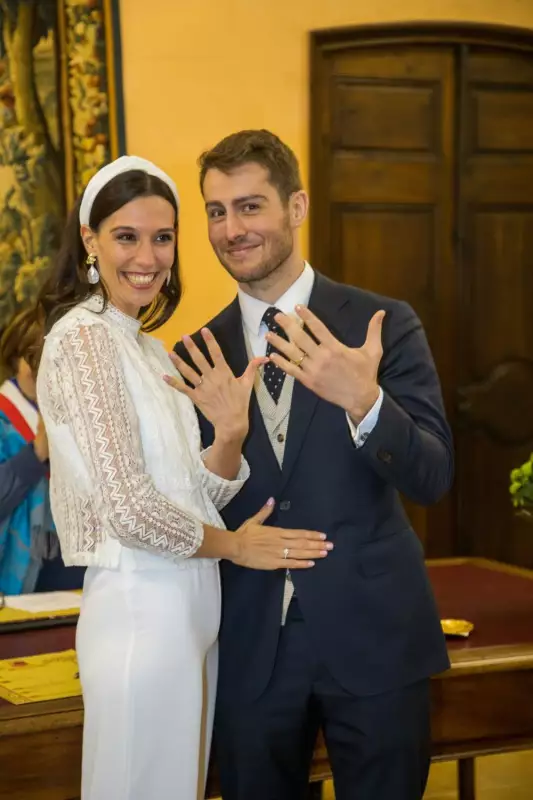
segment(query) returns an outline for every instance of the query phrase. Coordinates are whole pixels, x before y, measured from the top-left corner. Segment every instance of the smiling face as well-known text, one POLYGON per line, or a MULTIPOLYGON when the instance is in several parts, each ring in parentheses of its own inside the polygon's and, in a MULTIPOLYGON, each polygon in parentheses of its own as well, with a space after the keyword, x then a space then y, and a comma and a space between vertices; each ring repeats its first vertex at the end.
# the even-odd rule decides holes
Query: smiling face
POLYGON ((287 203, 283 202, 277 189, 270 181, 268 171, 258 163, 251 162, 235 168, 227 173, 214 168, 207 171, 202 187, 208 219, 208 233, 211 244, 219 260, 232 277, 240 283, 244 289, 253 293, 253 285, 262 285, 289 278, 289 273, 301 271, 301 259, 297 244, 297 232, 306 216, 307 208, 307 195, 302 190, 292 194, 287 203))
POLYGON ((111 303, 122 312, 136 318, 141 308, 149 306, 159 293, 174 264, 176 256, 176 222, 175 211, 171 204, 161 196, 152 195, 139 197, 127 203, 101 222, 96 232, 87 226, 82 226, 81 233, 87 252, 96 256, 101 279, 105 284, 111 303))

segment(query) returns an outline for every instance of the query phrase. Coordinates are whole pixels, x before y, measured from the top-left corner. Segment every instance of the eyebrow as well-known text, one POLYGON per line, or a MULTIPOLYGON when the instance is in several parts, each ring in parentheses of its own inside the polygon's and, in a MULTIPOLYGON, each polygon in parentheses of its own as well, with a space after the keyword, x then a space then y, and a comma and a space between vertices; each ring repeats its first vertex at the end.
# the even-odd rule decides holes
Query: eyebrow
MULTIPOLYGON (((264 195, 260 194, 254 194, 252 195, 244 196, 236 198, 232 201, 232 205, 239 205, 248 202, 256 200, 265 200, 269 199, 264 195)), ((205 206, 207 208, 215 206, 223 206, 224 204, 220 201, 212 201, 206 203, 205 206)))
MULTIPOLYGON (((111 233, 118 231, 127 231, 134 232, 139 229, 132 226, 123 225, 119 225, 111 229, 111 233)), ((158 229, 157 233, 170 232, 175 232, 175 228, 171 227, 167 227, 158 229)))

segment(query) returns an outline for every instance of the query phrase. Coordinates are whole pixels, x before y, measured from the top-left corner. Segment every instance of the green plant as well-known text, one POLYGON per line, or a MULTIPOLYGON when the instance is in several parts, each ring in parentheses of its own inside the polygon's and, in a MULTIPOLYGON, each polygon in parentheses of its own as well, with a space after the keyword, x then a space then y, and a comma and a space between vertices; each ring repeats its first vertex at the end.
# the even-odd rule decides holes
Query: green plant
POLYGON ((533 516, 533 452, 527 461, 517 468, 513 469, 510 474, 510 485, 509 489, 513 506, 524 516, 533 516))

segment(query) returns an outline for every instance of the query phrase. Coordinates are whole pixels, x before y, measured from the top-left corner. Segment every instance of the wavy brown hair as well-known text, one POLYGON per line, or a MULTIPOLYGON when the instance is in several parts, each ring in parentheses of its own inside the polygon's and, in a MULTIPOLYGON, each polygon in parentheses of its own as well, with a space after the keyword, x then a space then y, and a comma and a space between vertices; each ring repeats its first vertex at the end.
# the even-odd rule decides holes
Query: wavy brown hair
POLYGON ((202 192, 206 174, 211 169, 216 169, 226 174, 239 167, 253 162, 265 168, 269 175, 269 181, 277 190, 285 206, 292 195, 303 188, 298 161, 293 151, 276 134, 264 129, 259 130, 244 130, 231 134, 223 139, 212 148, 201 154, 198 160, 200 171, 200 188, 202 192))
MULTIPOLYGON (((98 293, 103 295, 105 308, 109 299, 103 279, 95 286, 88 283, 86 260, 87 254, 80 232, 79 212, 82 198, 80 197, 68 217, 59 252, 38 296, 33 317, 43 325, 45 333, 70 309, 93 294, 98 293)), ((96 232, 106 219, 129 202, 141 197, 158 196, 168 201, 175 210, 176 232, 178 228, 178 207, 173 193, 164 181, 141 170, 130 170, 116 176, 107 183, 96 196, 90 213, 89 226, 96 232)), ((150 332, 159 328, 170 318, 180 302, 182 291, 177 240, 176 236, 175 256, 171 271, 169 284, 164 283, 158 295, 150 305, 141 309, 140 316, 143 331, 150 332)))
POLYGON ((0 336, 0 382, 16 376, 20 360, 24 359, 29 365, 35 376, 36 372, 36 360, 43 343, 43 328, 36 317, 34 308, 27 308, 14 316, 3 329, 0 336))

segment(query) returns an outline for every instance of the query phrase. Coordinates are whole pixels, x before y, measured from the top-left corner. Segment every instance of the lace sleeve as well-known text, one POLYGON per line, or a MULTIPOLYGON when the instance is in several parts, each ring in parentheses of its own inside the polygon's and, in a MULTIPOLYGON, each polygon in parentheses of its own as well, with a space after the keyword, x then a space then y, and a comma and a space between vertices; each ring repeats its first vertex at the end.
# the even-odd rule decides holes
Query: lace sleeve
POLYGON ((81 325, 66 332, 59 343, 54 361, 59 383, 57 388, 65 410, 65 422, 79 447, 112 533, 125 544, 175 558, 191 556, 201 545, 203 538, 203 525, 197 518, 176 506, 156 489, 150 476, 145 472, 137 416, 123 379, 117 347, 105 325, 97 323, 89 325, 81 325))
POLYGON ((205 464, 205 460, 210 448, 207 448, 201 452, 200 469, 200 476, 203 489, 208 495, 215 506, 220 512, 233 498, 237 494, 248 479, 250 475, 250 469, 247 461, 242 456, 240 468, 238 474, 234 480, 228 480, 223 478, 208 470, 205 464))

